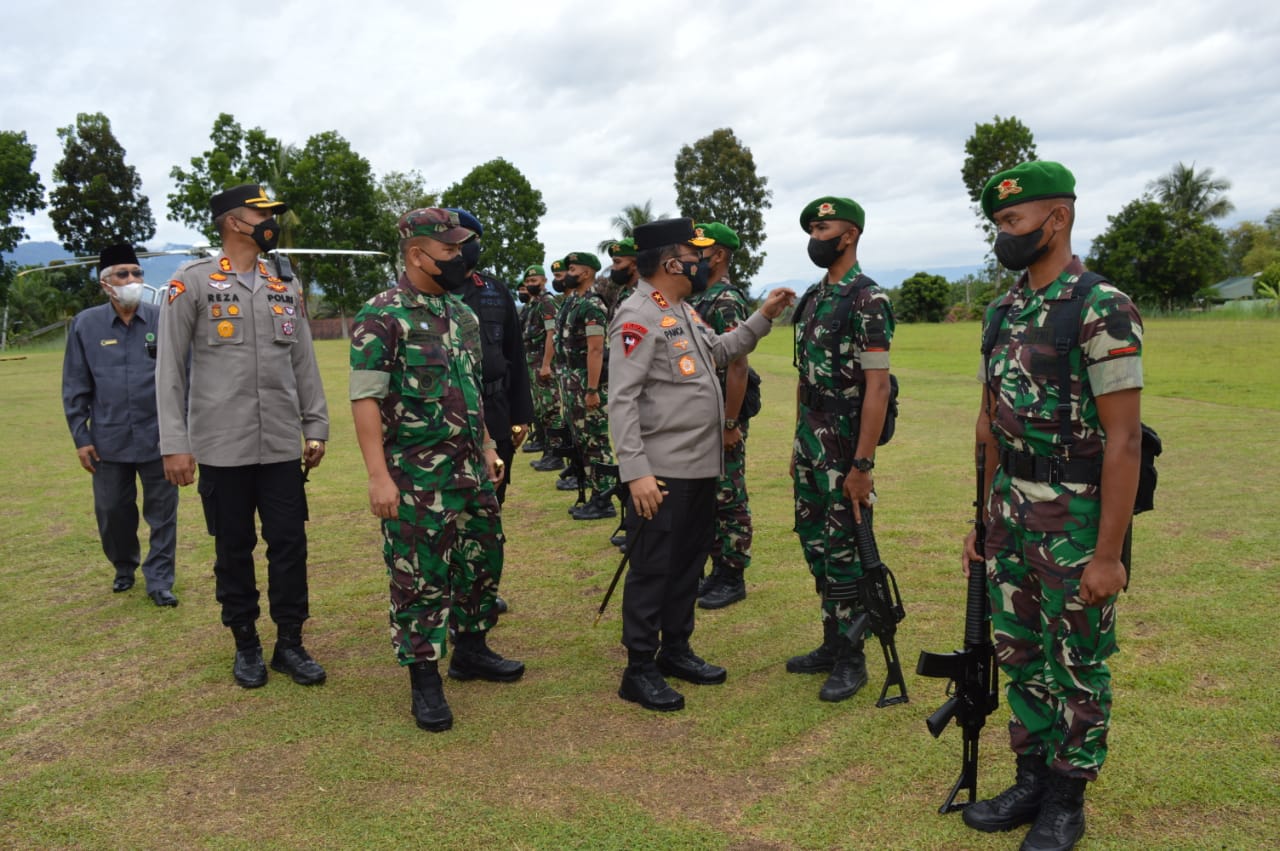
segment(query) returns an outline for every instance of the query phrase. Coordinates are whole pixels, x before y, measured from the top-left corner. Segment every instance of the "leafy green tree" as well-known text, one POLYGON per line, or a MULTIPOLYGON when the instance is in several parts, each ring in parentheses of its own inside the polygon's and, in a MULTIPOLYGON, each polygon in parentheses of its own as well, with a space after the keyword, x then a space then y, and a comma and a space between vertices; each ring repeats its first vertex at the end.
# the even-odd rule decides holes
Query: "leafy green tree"
POLYGON ((174 165, 169 174, 175 183, 175 191, 167 196, 170 218, 198 230, 212 242, 217 242, 218 235, 211 221, 209 202, 213 195, 228 187, 245 183, 260 183, 277 192, 287 171, 288 154, 279 141, 258 127, 245 131, 232 115, 222 112, 214 122, 210 136, 213 146, 201 155, 190 158, 190 172, 174 165))
POLYGON ((1280 308, 1280 259, 1270 265, 1260 273, 1255 283, 1256 294, 1261 297, 1272 301, 1271 308, 1280 308))
POLYGON ((491 270, 496 277, 510 285, 520 280, 523 270, 530 265, 543 263, 546 248, 537 237, 538 224, 547 211, 542 195, 515 166, 504 159, 497 158, 474 168, 462 179, 445 190, 441 197, 441 205, 466 209, 478 218, 484 229, 481 266, 491 270))
POLYGON ((1109 217, 1109 227, 1094 240, 1087 266, 1101 274, 1137 301, 1169 309, 1194 303, 1202 290, 1221 279, 1226 271, 1226 241, 1219 230, 1201 219, 1182 212, 1174 212, 1148 198, 1141 198, 1130 203, 1117 214, 1109 217))
POLYGON ((606 254, 613 243, 619 239, 624 239, 633 236, 634 227, 656 220, 669 218, 669 214, 665 213, 656 214, 652 213, 652 200, 647 200, 641 205, 629 204, 623 207, 622 211, 611 219, 610 227, 617 233, 617 237, 611 237, 600 241, 596 247, 600 254, 606 254))
MULTIPOLYGON (((377 246, 382 217, 377 202, 374 177, 369 162, 353 150, 347 140, 334 130, 313 135, 287 164, 289 173, 280 177, 279 195, 288 201, 298 221, 294 239, 308 247, 338 249, 366 249, 377 246)), ((326 259, 319 258, 298 262, 300 276, 305 283, 310 279, 321 286, 329 303, 345 320, 369 298, 386 286, 386 270, 378 264, 351 258, 326 259)))
POLYGON ((1021 163, 1038 159, 1032 132, 1017 117, 1002 118, 997 115, 988 123, 975 124, 975 131, 964 144, 966 156, 962 168, 962 178, 982 230, 989 243, 994 241, 997 231, 982 212, 980 202, 983 189, 992 176, 1021 163))
POLYGON ((951 286, 943 276, 932 275, 922 271, 915 274, 903 281, 898 303, 901 307, 900 318, 907 322, 941 322, 951 303, 951 286))
MULTIPOLYGON (((0 131, 0 253, 12 252, 25 237, 25 229, 15 223, 16 218, 24 214, 33 214, 44 207, 44 188, 37 173, 32 169, 37 148, 28 141, 25 131, 0 131)), ((8 290, 16 270, 12 263, 0 259, 0 302, 6 302, 8 290)))
POLYGON ((79 255, 95 254, 107 245, 118 242, 139 245, 153 237, 156 229, 148 198, 141 193, 141 181, 135 169, 125 163, 125 151, 111 131, 109 119, 101 113, 80 113, 73 124, 56 131, 64 146, 64 157, 53 169, 54 187, 50 197, 50 219, 66 250, 79 255))
POLYGON ((1167 174, 1149 183, 1147 188, 1154 192, 1156 200, 1172 213, 1180 213, 1195 218, 1210 220, 1222 218, 1234 210, 1234 206, 1225 194, 1232 184, 1224 178, 1214 178, 1212 167, 1196 172, 1194 161, 1189 167, 1179 161, 1167 174))
POLYGON ((758 174, 751 150, 741 143, 730 128, 721 128, 689 145, 682 146, 675 160, 675 178, 676 200, 682 216, 693 218, 697 222, 719 222, 733 229, 740 236, 741 248, 735 254, 732 273, 735 283, 748 287, 768 253, 758 250, 765 240, 763 211, 771 207, 772 192, 767 187, 767 178, 758 174))
POLYGON ((406 172, 391 171, 381 177, 376 186, 376 201, 382 220, 379 226, 379 238, 378 247, 393 258, 397 258, 399 239, 397 225, 399 218, 408 211, 420 208, 438 206, 437 194, 428 190, 422 175, 417 169, 406 172))

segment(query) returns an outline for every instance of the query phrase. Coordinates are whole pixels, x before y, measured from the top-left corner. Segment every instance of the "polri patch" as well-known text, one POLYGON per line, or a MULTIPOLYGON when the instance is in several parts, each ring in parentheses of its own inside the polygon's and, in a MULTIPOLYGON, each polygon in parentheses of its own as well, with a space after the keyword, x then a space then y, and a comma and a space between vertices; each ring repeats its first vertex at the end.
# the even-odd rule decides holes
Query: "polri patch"
POLYGON ((186 289, 184 284, 180 281, 176 280, 171 280, 168 289, 168 303, 172 304, 176 299, 176 298, 184 293, 186 289))

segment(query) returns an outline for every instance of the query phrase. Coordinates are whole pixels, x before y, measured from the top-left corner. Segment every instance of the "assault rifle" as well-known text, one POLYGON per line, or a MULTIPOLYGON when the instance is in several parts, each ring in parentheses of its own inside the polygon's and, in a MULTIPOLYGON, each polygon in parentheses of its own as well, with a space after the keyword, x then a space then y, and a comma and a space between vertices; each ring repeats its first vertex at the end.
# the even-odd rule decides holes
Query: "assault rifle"
MULTIPOLYGON (((869 518, 867 522, 854 522, 854 535, 863 574, 856 582, 858 597, 865 611, 858 619, 865 619, 871 631, 880 641, 886 665, 887 675, 876 707, 882 707, 909 702, 895 641, 896 627, 906 616, 894 575, 880 557, 869 518), (897 686, 899 693, 892 697, 886 697, 891 686, 897 686)), ((853 635, 863 632, 863 624, 855 623, 853 635)))
MULTIPOLYGON (((947 701, 927 719, 927 728, 934 738, 939 737, 953 718, 963 732, 962 771, 939 812, 945 814, 962 808, 977 799, 977 761, 980 733, 987 718, 998 706, 997 669, 989 622, 989 603, 986 591, 986 564, 981 560, 969 560, 964 643, 963 649, 949 653, 920 652, 916 674, 949 680, 947 701), (968 802, 955 803, 961 789, 968 789, 968 802)), ((975 530, 975 547, 979 557, 985 557, 986 530, 983 515, 983 507, 986 499, 985 476, 985 444, 979 444, 977 450, 977 488, 975 530)))
POLYGON ((566 460, 567 464, 566 475, 574 476, 577 483, 578 497, 575 506, 585 504, 587 500, 586 495, 585 469, 581 453, 573 438, 572 431, 567 425, 561 428, 548 430, 553 454, 566 460))

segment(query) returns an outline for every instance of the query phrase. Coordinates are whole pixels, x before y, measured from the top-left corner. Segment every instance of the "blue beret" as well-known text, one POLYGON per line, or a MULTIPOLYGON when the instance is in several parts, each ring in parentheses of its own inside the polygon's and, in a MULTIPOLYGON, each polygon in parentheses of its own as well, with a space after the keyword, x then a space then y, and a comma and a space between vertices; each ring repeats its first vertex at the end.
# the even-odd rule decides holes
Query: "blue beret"
POLYGON ((474 232, 478 238, 483 236, 483 228, 479 220, 470 212, 462 208, 444 208, 457 214, 461 226, 474 232))

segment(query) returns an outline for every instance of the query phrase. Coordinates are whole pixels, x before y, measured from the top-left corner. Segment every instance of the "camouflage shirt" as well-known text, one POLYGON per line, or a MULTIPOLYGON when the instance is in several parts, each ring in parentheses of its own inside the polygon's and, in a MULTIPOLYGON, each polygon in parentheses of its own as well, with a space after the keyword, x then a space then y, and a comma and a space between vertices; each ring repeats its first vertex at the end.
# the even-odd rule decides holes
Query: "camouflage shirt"
POLYGON ((481 449, 483 430, 481 394, 481 354, 478 322, 473 312, 455 295, 430 296, 415 289, 402 274, 397 286, 370 299, 357 315, 352 333, 350 399, 378 398, 383 428, 384 451, 392 478, 402 490, 434 490, 476 488, 485 480, 481 449))
POLYGON ((545 293, 541 293, 526 304, 521 316, 523 341, 527 362, 533 367, 538 367, 542 363, 546 333, 554 332, 556 324, 557 306, 553 298, 545 293))
POLYGON ((572 297, 566 301, 557 323, 558 329, 557 349, 562 353, 564 364, 570 369, 585 374, 587 366, 588 337, 597 336, 604 340, 608 331, 608 312, 602 298, 589 288, 583 295, 572 297))
MULTIPOLYGON (((693 302, 693 307, 709 327, 718 334, 724 334, 734 329, 751 314, 746 294, 726 277, 711 286, 693 302)), ((721 382, 725 380, 726 368, 722 368, 717 371, 721 382)))
MULTIPOLYGON (((1009 304, 988 364, 981 367, 979 375, 996 391, 997 399, 992 428, 1001 445, 1042 455, 1054 454, 1061 441, 1057 414, 1059 370, 1049 318, 1052 310, 1070 308, 1073 286, 1085 267, 1076 257, 1056 280, 1040 290, 1030 289, 1026 273, 1010 291, 987 307, 984 330, 998 305, 1009 304)), ((1102 281, 1087 292, 1082 306, 1079 343, 1069 354, 1071 369, 1071 413, 1074 441, 1071 454, 1086 457, 1101 455, 1103 443, 1095 396, 1143 386, 1141 359, 1143 324, 1133 301, 1111 284, 1102 281)))

